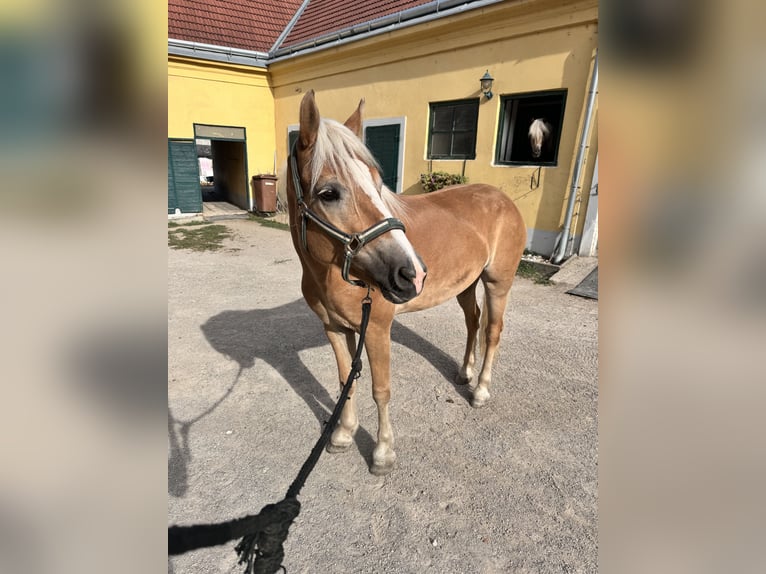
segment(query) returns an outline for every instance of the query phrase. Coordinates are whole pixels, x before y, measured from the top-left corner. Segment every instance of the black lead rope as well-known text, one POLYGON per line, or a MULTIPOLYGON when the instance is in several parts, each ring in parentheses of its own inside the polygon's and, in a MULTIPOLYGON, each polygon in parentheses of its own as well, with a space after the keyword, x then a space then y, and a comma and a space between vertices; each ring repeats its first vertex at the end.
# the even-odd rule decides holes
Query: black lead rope
POLYGON ((351 370, 335 407, 318 440, 287 492, 285 498, 278 503, 265 506, 260 513, 217 524, 200 524, 188 526, 172 526, 168 528, 168 555, 178 555, 191 550, 223 544, 237 538, 242 538, 235 548, 239 558, 238 563, 246 565, 244 574, 274 574, 283 567, 284 551, 283 545, 287 537, 289 528, 300 512, 300 504, 297 497, 320 457, 338 421, 355 379, 359 378, 362 368, 361 355, 372 304, 369 294, 362 300, 362 316, 359 341, 352 361, 351 370))

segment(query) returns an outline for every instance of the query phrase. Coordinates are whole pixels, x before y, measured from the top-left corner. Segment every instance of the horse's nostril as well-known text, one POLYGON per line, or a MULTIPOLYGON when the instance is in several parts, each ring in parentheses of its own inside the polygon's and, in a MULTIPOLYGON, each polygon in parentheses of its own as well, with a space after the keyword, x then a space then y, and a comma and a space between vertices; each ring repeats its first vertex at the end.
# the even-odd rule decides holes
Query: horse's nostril
POLYGON ((412 265, 408 265, 403 267, 399 269, 399 275, 408 281, 412 281, 416 276, 416 271, 412 265))

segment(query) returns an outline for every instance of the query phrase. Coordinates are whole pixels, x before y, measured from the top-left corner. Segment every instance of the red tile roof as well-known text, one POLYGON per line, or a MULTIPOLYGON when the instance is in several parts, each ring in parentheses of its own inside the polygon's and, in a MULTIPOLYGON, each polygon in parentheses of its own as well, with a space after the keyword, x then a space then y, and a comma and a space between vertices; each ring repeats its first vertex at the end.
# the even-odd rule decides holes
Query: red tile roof
MULTIPOLYGON (((354 26, 361 25, 409 9, 429 4, 437 4, 432 0, 311 0, 305 3, 301 0, 168 0, 168 38, 264 52, 269 52, 279 37, 287 28, 295 14, 303 6, 303 11, 277 49, 286 48, 354 26)), ((463 6, 470 5, 474 0, 464 0, 463 6)), ((448 3, 453 7, 461 3, 448 3)))
POLYGON ((264 52, 268 52, 302 3, 301 0, 168 0, 168 38, 264 52))
POLYGON ((279 47, 286 47, 355 25, 365 23, 375 19, 421 5, 429 3, 433 0, 382 0, 378 1, 364 0, 311 0, 290 32, 279 47))

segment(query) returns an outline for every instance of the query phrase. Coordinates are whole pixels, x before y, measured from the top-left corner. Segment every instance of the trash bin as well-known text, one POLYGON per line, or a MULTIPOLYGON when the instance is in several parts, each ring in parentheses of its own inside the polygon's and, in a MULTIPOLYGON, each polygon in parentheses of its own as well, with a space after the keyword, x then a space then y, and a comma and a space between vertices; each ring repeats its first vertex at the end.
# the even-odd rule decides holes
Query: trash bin
POLYGON ((259 212, 269 213, 273 213, 277 211, 277 184, 278 176, 269 174, 261 174, 252 176, 252 188, 255 210, 259 212))

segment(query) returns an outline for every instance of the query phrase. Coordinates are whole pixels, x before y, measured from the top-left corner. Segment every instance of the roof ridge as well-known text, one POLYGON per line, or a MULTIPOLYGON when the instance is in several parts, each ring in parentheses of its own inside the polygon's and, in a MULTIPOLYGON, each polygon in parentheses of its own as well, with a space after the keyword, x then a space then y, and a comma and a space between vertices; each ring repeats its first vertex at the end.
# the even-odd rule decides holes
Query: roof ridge
POLYGON ((307 7, 311 0, 303 0, 301 5, 283 30, 269 50, 269 57, 277 50, 284 41, 300 18, 306 7, 307 7))

